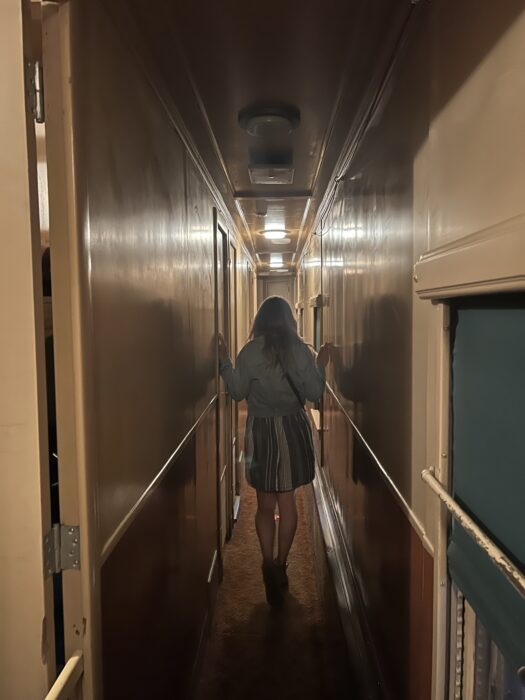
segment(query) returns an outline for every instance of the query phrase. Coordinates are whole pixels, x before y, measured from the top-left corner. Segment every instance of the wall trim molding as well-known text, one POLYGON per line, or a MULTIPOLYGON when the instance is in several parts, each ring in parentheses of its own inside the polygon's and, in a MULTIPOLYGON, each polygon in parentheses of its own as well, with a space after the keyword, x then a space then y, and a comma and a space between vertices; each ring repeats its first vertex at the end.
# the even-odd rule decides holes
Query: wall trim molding
POLYGON ((433 557, 434 555, 434 547, 427 534, 424 526, 396 485, 366 440, 363 435, 346 410, 333 388, 327 382, 326 387, 330 394, 334 399, 338 407, 352 427, 353 431, 367 449, 377 467, 380 474, 413 528, 418 535, 426 551, 433 557))
POLYGON ((425 253, 416 264, 414 270, 415 291, 421 299, 441 299, 468 295, 525 290, 525 215, 520 215, 497 224, 425 253))
POLYGON ((367 622, 365 610, 347 543, 334 503, 331 489, 327 482, 323 468, 316 465, 316 477, 313 483, 313 492, 321 530, 325 545, 327 559, 332 578, 342 626, 349 651, 349 657, 352 667, 352 673, 359 688, 359 696, 365 700, 388 700, 389 696, 383 678, 372 635, 367 622))
POLYGON ((154 478, 145 489, 139 498, 127 513, 103 545, 100 558, 100 565, 103 565, 131 525, 139 515, 148 499, 157 488, 206 417, 217 401, 217 393, 207 405, 197 420, 192 426, 158 472, 154 478))

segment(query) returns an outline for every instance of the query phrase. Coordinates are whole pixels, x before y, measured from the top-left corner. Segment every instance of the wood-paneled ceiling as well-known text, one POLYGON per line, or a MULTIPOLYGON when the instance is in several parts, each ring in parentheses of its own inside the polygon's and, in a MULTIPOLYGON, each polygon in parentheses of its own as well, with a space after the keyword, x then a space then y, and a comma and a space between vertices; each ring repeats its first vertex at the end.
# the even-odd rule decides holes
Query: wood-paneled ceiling
POLYGON ((316 220, 321 200, 334 174, 334 169, 367 101, 373 98, 373 86, 384 71, 411 5, 410 0, 232 0, 197 2, 193 0, 104 0, 120 23, 128 26, 150 76, 158 77, 173 111, 177 112, 253 255, 263 264, 271 252, 283 253, 284 261, 292 266, 316 220), (293 185, 251 185, 248 170, 250 149, 255 140, 238 125, 238 112, 249 104, 260 101, 289 103, 300 110, 300 123, 290 136, 294 171, 293 185), (260 232, 270 225, 288 230, 289 245, 279 245, 266 240, 260 232), (266 201, 268 212, 265 218, 256 215, 256 200, 266 201))

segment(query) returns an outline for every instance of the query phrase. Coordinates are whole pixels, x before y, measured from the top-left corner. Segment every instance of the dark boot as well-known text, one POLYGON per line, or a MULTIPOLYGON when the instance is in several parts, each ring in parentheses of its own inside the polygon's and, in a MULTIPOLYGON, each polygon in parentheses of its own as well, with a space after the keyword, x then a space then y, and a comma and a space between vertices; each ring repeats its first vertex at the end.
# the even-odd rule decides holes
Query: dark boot
POLYGON ((288 577, 287 573, 288 563, 281 564, 278 560, 275 560, 274 565, 274 574, 276 582, 281 589, 288 589, 288 577))
POLYGON ((262 569, 263 579, 265 587, 267 601, 270 606, 275 607, 279 607, 283 602, 283 598, 280 586, 276 577, 276 568, 274 563, 267 564, 263 562, 262 569))

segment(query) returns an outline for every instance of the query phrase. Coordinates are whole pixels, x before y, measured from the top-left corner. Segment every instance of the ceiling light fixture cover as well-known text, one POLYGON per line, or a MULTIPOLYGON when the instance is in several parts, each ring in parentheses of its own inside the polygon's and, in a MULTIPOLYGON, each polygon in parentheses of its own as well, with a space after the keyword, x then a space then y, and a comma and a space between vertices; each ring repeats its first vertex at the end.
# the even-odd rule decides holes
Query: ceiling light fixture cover
POLYGON ((252 136, 257 137, 264 137, 270 134, 281 133, 289 133, 299 125, 300 121, 300 111, 294 106, 283 103, 254 103, 244 108, 239 112, 238 119, 239 125, 252 136))
POLYGON ((271 240, 284 239, 287 234, 287 230, 274 229, 264 230, 263 234, 265 238, 271 240))

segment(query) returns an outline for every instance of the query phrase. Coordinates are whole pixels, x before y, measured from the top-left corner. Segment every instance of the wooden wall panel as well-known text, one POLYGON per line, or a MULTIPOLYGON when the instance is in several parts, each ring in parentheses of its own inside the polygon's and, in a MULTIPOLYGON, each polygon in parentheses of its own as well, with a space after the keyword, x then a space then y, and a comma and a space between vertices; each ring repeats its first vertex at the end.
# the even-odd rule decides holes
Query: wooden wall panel
MULTIPOLYGON (((63 297, 71 299, 75 313, 63 314, 54 336, 63 349, 70 333, 80 350, 77 365, 68 368, 85 382, 81 389, 63 381, 57 398, 62 414, 74 405, 84 432, 79 439, 77 459, 62 460, 62 476, 79 472, 81 511, 90 515, 83 529, 81 573, 84 599, 92 598, 93 610, 84 607, 85 623, 86 693, 97 698, 148 697, 151 681, 159 685, 154 697, 188 691, 217 586, 218 567, 213 568, 217 546, 216 369, 214 207, 220 208, 207 179, 145 71, 125 24, 117 23, 102 2, 82 0, 56 9, 67 60, 57 62, 66 98, 49 104, 55 142, 71 149, 71 160, 52 171, 54 194, 51 215, 51 251, 63 297), (56 224, 66 204, 72 215, 60 232, 56 224)), ((64 378, 65 366, 72 358, 57 363, 57 376, 64 378)), ((59 418, 59 444, 66 437, 59 418)))
MULTIPOLYGON (((424 252, 471 234, 496 237, 508 221, 519 222, 523 214, 523 127, 525 103, 522 90, 523 76, 525 14, 520 0, 510 0, 500 6, 439 0, 416 5, 383 92, 338 187, 322 226, 322 281, 318 276, 319 238, 312 238, 310 253, 302 260, 303 298, 323 292, 329 301, 323 315, 324 339, 337 344, 336 361, 327 376, 339 400, 326 400, 325 466, 337 510, 354 556, 374 638, 395 698, 428 698, 430 693, 432 573, 431 550, 438 510, 421 480, 421 470, 435 459, 427 453, 434 431, 429 426, 434 374, 432 339, 438 333, 429 303, 414 299, 413 265, 424 252), (355 435, 342 409, 360 430, 367 445, 355 435)), ((311 320, 306 315, 306 339, 312 340, 311 320)))
POLYGON ((214 484, 216 469, 215 438, 215 409, 210 409, 206 419, 184 448, 180 455, 102 567, 102 627, 104 700, 142 700, 147 697, 186 697, 194 680, 193 676, 208 623, 211 586, 216 582, 208 583, 208 575, 216 546, 216 495, 214 484))

